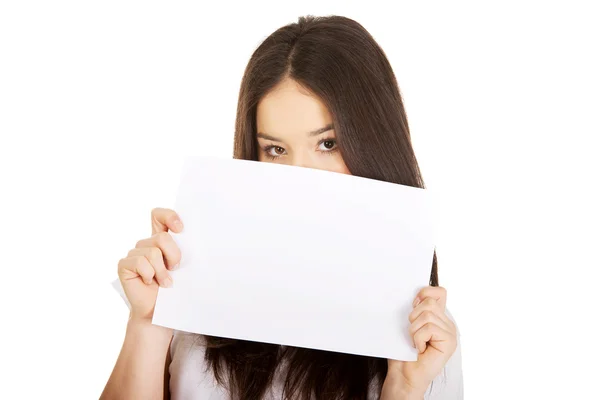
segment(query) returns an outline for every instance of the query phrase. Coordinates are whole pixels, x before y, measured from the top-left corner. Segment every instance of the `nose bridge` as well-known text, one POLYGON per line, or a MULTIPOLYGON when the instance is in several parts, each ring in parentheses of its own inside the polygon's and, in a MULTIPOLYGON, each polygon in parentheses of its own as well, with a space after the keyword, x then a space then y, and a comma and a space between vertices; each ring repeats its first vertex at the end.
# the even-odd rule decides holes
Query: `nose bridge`
POLYGON ((293 153, 293 156, 291 161, 291 165, 301 167, 314 168, 314 161, 312 157, 311 156, 309 151, 297 151, 293 153))

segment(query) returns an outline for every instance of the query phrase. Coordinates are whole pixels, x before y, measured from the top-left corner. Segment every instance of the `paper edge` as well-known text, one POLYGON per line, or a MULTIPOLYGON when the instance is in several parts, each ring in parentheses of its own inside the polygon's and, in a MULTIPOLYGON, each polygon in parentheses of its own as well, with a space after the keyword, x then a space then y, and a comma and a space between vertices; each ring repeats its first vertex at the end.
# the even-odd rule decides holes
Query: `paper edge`
POLYGON ((112 280, 111 285, 115 291, 119 294, 125 303, 127 307, 131 310, 131 305, 127 298, 121 283, 119 279, 117 279, 113 281, 112 280))

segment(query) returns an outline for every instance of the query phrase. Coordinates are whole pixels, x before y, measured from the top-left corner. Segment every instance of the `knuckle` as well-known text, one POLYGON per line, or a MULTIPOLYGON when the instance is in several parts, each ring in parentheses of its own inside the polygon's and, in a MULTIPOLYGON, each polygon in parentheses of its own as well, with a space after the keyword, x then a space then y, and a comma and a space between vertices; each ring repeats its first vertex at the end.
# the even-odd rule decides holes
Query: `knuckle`
POLYGON ((167 232, 159 232, 154 235, 155 239, 155 242, 160 245, 163 246, 167 244, 171 237, 169 233, 167 232))
POLYGON ((423 313, 423 316, 424 320, 429 322, 433 321, 435 317, 435 313, 433 311, 429 310, 425 310, 423 313))
POLYGON ((153 209, 151 213, 151 217, 162 223, 166 222, 171 219, 175 218, 176 214, 174 210, 168 208, 158 207, 153 209))
POLYGON ((144 268, 147 261, 145 257, 143 256, 136 256, 132 257, 133 264, 137 270, 138 270, 142 271, 146 269, 144 268))
POLYGON ((416 315, 415 311, 413 311, 410 313, 408 318, 411 323, 416 319, 415 315, 416 315))
POLYGON ((421 301, 425 301, 430 298, 435 294, 434 288, 430 286, 427 286, 422 289, 420 293, 420 297, 424 300, 421 301))
POLYGON ((152 248, 148 248, 148 254, 152 261, 155 262, 162 258, 162 251, 157 247, 150 247, 152 248))
POLYGON ((412 333, 411 332, 411 336, 413 336, 414 340, 422 340, 420 339, 426 335, 426 333, 421 329, 416 331, 412 333))
POLYGON ((437 300, 431 297, 429 297, 424 301, 424 305, 425 304, 429 306, 435 306, 437 304, 437 300))
POLYGON ((423 327, 425 331, 431 332, 431 331, 435 330, 436 327, 435 324, 434 324, 430 322, 426 322, 423 327))
POLYGON ((417 331, 414 324, 411 324, 409 327, 409 334, 410 336, 414 336, 417 331))
POLYGON ((143 268, 139 270, 138 269, 138 274, 145 280, 150 281, 155 275, 154 270, 150 268, 150 269, 143 268))
POLYGON ((163 281, 168 277, 168 273, 167 275, 166 271, 164 271, 160 273, 156 273, 156 276, 158 280, 162 282, 163 281))

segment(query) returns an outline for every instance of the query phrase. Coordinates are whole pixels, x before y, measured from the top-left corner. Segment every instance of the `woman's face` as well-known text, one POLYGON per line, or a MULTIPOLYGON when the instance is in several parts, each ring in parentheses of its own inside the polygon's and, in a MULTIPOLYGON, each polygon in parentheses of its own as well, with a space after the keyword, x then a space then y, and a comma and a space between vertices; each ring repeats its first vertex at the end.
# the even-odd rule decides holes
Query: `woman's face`
POLYGON ((259 102, 257 109, 257 139, 259 147, 259 161, 276 163, 331 171, 341 173, 350 174, 337 147, 335 132, 332 127, 332 117, 323 103, 317 98, 310 94, 291 79, 285 79, 259 102))

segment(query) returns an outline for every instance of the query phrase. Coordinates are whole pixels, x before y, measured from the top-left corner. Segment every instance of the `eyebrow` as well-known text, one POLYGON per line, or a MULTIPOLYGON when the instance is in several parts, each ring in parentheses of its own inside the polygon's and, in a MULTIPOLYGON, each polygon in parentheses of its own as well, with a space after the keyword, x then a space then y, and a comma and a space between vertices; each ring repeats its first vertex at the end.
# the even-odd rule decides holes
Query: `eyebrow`
MULTIPOLYGON (((310 136, 316 136, 333 129, 333 124, 329 124, 321 128, 308 132, 309 137, 310 136)), ((282 140, 268 134, 260 132, 257 132, 257 137, 269 140, 282 142, 282 140)))
POLYGON ((309 132, 309 136, 315 136, 323 133, 333 129, 333 124, 329 124, 325 126, 316 130, 309 132))

